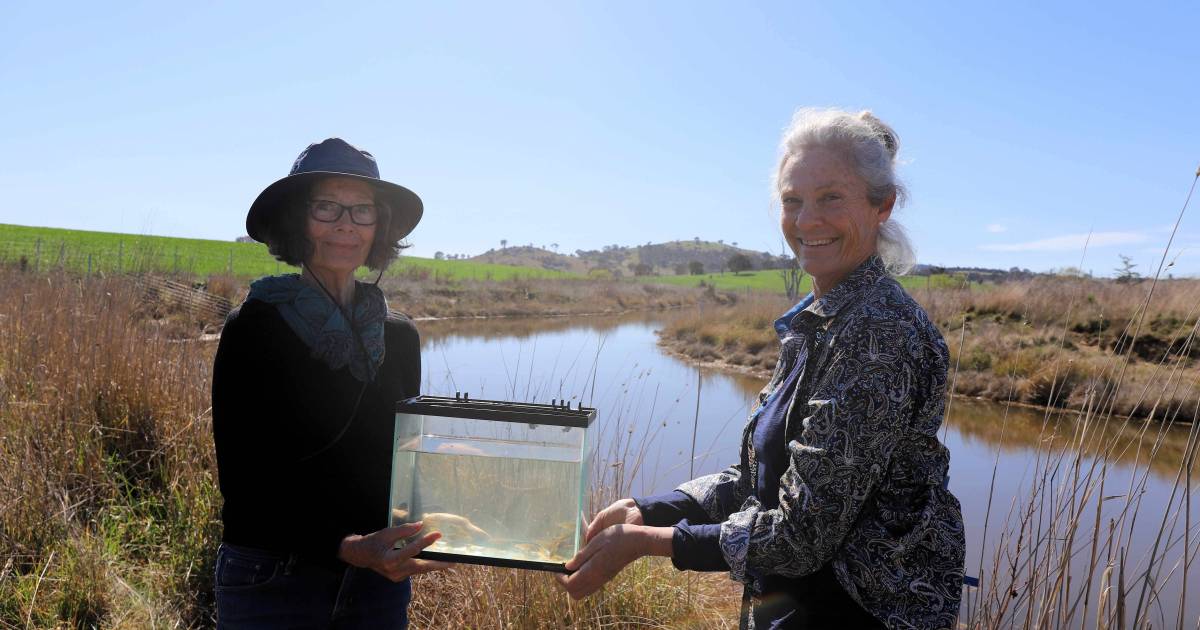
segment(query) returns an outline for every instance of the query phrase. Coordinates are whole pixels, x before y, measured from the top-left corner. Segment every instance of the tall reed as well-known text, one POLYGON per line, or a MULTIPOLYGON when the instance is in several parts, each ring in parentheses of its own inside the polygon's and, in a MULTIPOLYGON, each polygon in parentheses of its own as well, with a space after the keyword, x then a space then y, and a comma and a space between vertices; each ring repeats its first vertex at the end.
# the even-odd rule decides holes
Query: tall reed
POLYGON ((127 278, 83 279, 63 274, 40 275, 5 272, 0 276, 0 418, 0 544, 4 557, 0 573, 0 622, 13 626, 47 627, 61 623, 139 627, 168 620, 194 626, 206 619, 211 607, 208 576, 218 532, 212 451, 207 408, 211 350, 193 342, 178 342, 146 314, 138 286, 127 278))

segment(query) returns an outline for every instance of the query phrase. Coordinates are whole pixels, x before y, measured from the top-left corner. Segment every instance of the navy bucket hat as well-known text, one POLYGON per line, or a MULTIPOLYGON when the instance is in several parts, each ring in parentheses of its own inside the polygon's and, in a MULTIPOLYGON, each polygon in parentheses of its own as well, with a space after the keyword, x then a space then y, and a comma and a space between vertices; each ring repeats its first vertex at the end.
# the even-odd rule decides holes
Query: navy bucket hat
POLYGON ((388 224, 389 242, 398 242, 413 231, 423 215, 423 203, 417 195, 405 187, 380 179, 377 163, 372 155, 351 145, 340 138, 330 138, 318 143, 309 145, 296 159, 288 176, 276 181, 264 189, 252 204, 246 219, 247 234, 256 241, 265 243, 269 232, 268 227, 285 209, 284 205, 296 191, 318 179, 331 176, 348 177, 369 182, 377 190, 377 201, 386 205, 391 210, 388 224))

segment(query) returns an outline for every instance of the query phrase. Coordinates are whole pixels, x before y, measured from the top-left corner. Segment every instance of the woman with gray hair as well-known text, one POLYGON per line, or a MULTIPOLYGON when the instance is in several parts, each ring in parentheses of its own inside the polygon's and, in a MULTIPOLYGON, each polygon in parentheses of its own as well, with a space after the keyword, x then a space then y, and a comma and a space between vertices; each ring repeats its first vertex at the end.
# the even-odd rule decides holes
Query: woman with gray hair
POLYGON ((914 260, 910 244, 890 215, 905 194, 893 171, 899 142, 890 127, 868 112, 805 109, 798 112, 784 135, 773 187, 781 205, 781 231, 813 283, 813 291, 773 324, 782 344, 774 375, 760 394, 743 433, 739 462, 722 472, 689 481, 670 494, 618 501, 596 515, 588 527, 585 547, 566 565, 577 572, 559 580, 573 597, 587 597, 640 555, 667 555, 680 570, 725 571, 744 585, 743 628, 955 628, 963 579, 964 531, 959 502, 948 490, 949 453, 936 437, 943 418, 948 352, 938 329, 890 274, 906 272, 914 260))

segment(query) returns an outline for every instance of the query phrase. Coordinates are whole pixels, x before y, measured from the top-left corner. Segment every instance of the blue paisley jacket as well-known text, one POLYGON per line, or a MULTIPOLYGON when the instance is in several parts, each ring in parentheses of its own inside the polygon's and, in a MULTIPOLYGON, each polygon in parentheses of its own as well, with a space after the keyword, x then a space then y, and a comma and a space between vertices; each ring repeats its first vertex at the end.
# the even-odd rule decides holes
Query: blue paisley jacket
POLYGON ((965 541, 959 501, 948 491, 949 452, 936 437, 943 415, 949 352, 940 334, 921 307, 888 275, 880 258, 873 256, 827 293, 799 312, 786 327, 780 326, 782 348, 774 375, 762 392, 744 432, 739 463, 722 472, 695 479, 677 488, 696 502, 720 528, 719 546, 733 578, 744 583, 751 592, 761 592, 765 576, 802 577, 830 564, 841 587, 866 610, 890 628, 955 628, 962 589, 965 541), (778 508, 766 509, 755 496, 756 458, 752 441, 757 409, 792 369, 803 369, 786 417, 787 468, 780 480, 778 508))

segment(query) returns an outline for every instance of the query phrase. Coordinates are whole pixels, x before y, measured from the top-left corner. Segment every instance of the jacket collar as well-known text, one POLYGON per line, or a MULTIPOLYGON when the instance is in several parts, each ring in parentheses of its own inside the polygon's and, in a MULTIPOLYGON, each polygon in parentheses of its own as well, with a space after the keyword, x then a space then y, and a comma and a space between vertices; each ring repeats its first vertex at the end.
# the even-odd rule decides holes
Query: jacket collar
POLYGON ((776 332, 780 339, 783 340, 791 335, 794 329, 794 321, 800 313, 804 312, 813 302, 815 297, 811 292, 776 320, 773 325, 776 332))
POLYGON ((834 317, 844 307, 857 301, 865 291, 887 275, 886 267, 879 255, 872 255, 841 281, 818 299, 811 293, 776 321, 775 328, 781 338, 785 337, 790 329, 794 329, 804 319, 811 317, 826 319, 834 317))

